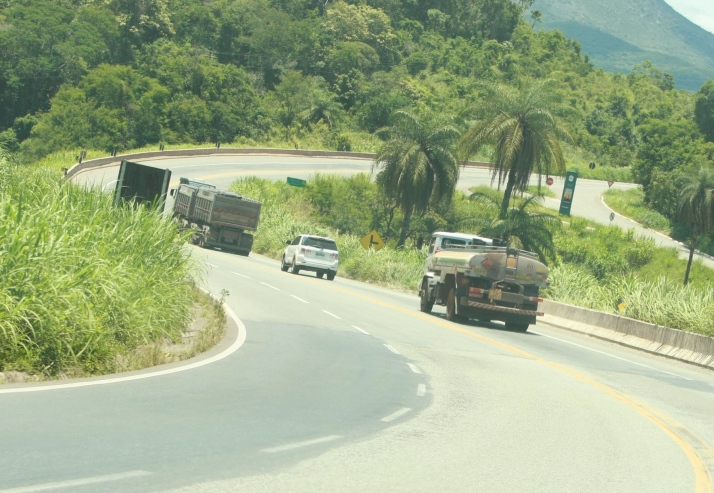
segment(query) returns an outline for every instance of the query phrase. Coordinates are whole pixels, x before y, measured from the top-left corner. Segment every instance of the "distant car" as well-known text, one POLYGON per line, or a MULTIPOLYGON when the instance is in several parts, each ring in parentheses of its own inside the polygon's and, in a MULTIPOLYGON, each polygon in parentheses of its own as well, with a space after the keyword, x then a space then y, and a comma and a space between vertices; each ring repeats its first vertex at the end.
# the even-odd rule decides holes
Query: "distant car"
POLYGON ((322 278, 326 275, 328 280, 333 280, 336 275, 338 267, 338 249, 334 240, 330 238, 312 235, 303 234, 296 237, 292 242, 286 241, 287 246, 281 261, 281 271, 286 272, 290 269, 293 274, 297 274, 302 270, 315 272, 318 278, 322 278))

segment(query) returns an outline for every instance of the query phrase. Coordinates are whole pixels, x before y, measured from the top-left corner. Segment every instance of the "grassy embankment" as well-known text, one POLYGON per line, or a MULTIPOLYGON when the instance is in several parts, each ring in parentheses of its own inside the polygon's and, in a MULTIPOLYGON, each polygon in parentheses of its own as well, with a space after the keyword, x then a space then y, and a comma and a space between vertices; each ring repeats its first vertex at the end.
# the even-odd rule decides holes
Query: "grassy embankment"
POLYGON ((647 228, 655 230, 665 234, 670 235, 671 231, 670 222, 665 216, 647 207, 644 203, 644 192, 638 188, 627 190, 610 189, 605 192, 603 196, 605 203, 616 212, 641 224, 647 228))
POLYGON ((198 267, 183 247, 184 243, 172 222, 145 208, 113 207, 111 197, 96 190, 86 190, 61 180, 58 173, 45 167, 17 168, 4 162, 1 166, 0 189, 0 273, 0 371, 20 371, 46 378, 107 373, 162 362, 167 359, 167 341, 179 343, 191 321, 197 296, 192 285, 198 267))
MULTIPOLYGON (((555 232, 558 261, 551 271, 552 287, 544 293, 549 298, 590 308, 613 312, 619 298, 626 302, 625 316, 708 335, 714 335, 714 271, 696 263, 693 268, 693 283, 685 288, 681 286, 685 262, 677 259, 675 250, 656 248, 651 240, 636 238, 616 227, 601 226, 574 218, 555 232)), ((310 190, 293 188, 283 183, 251 178, 234 181, 231 189, 264 202, 261 225, 255 239, 254 251, 278 259, 283 252, 285 240, 305 232, 331 236, 337 239, 340 250, 340 275, 404 290, 415 291, 422 275, 425 250, 408 249, 398 250, 388 247, 378 252, 364 250, 359 243, 357 234, 339 234, 336 229, 326 226, 327 216, 321 216, 309 198, 310 190)), ((462 214, 474 214, 468 201, 459 198, 456 208, 464 208, 462 214)), ((481 210, 480 215, 487 215, 491 212, 481 210)))

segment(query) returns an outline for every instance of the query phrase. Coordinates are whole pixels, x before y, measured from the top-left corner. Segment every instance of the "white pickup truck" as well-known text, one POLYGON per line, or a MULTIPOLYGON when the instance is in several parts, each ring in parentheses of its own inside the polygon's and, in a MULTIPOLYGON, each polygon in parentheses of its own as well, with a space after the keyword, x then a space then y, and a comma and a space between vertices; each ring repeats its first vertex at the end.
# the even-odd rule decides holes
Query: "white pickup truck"
POLYGON ((420 289, 420 310, 429 314, 435 304, 446 306, 446 318, 451 321, 462 319, 475 319, 483 321, 504 321, 507 329, 524 332, 542 313, 538 312, 539 289, 548 285, 548 268, 532 253, 507 247, 501 240, 480 237, 462 233, 436 232, 431 239, 424 274, 420 289))

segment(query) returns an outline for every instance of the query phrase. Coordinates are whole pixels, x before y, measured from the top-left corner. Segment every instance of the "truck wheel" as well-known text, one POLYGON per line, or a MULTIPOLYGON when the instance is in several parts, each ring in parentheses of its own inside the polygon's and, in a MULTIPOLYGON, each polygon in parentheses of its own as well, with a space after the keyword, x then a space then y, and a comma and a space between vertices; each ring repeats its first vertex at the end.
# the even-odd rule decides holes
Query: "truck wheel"
POLYGON ((201 248, 206 248, 205 239, 203 235, 201 235, 198 240, 198 246, 201 248))
POLYGON ((296 265, 296 262, 295 257, 292 262, 291 273, 294 274, 298 274, 300 270, 296 265))
POLYGON ((452 285, 448 291, 446 299, 446 319, 453 322, 458 322, 460 318, 456 312, 456 294, 455 289, 452 285))
POLYGON ((322 279, 324 276, 324 272, 316 272, 316 277, 320 279, 322 279))
POLYGON ((420 311, 427 313, 431 313, 433 308, 434 302, 429 300, 428 285, 427 283, 424 283, 421 290, 420 295, 420 311))
POLYGON ((529 324, 517 323, 512 323, 506 322, 505 325, 506 329, 518 332, 526 332, 529 326, 529 324))
POLYGON ((327 273, 327 280, 332 281, 333 281, 336 275, 336 273, 332 271, 331 271, 327 273))
POLYGON ((283 256, 281 260, 281 264, 280 268, 282 272, 287 272, 289 268, 289 265, 285 263, 285 257, 283 256))

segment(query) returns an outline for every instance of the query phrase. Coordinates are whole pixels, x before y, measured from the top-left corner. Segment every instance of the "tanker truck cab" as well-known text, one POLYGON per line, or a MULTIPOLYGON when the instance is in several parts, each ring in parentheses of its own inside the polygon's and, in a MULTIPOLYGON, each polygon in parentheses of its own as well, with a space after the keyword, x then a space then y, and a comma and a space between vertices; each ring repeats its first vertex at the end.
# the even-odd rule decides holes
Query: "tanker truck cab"
POLYGON ((431 238, 427 255, 424 274, 420 288, 420 310, 430 314, 434 304, 446 306, 446 319, 453 321, 473 319, 484 321, 498 320, 505 322, 508 329, 524 332, 542 313, 538 311, 539 289, 547 286, 548 269, 533 253, 508 247, 502 240, 461 233, 447 232, 436 232, 431 238))

